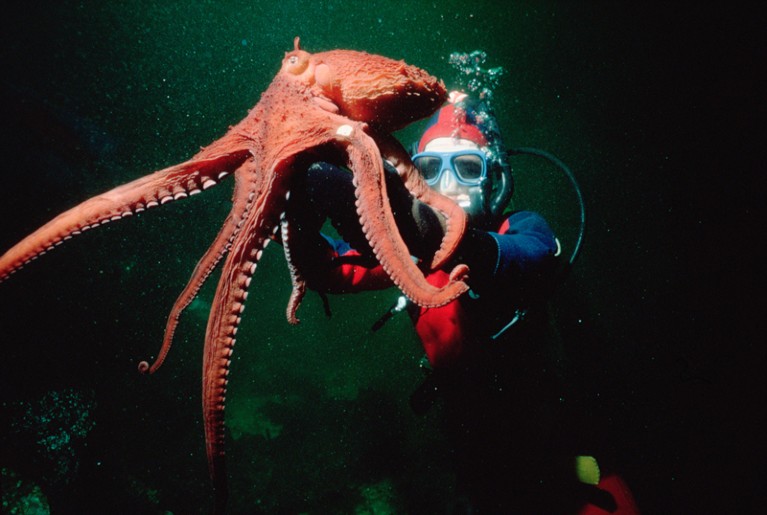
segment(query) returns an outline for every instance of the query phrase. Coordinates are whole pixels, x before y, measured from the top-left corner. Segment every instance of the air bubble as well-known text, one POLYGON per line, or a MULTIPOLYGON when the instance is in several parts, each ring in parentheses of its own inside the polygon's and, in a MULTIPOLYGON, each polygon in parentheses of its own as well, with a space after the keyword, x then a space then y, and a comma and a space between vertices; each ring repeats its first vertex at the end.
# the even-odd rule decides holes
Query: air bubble
POLYGON ((498 86, 502 75, 506 72, 502 67, 484 68, 487 58, 487 53, 480 50, 476 50, 469 53, 454 52, 450 54, 448 63, 459 73, 458 82, 462 84, 468 92, 482 100, 490 102, 494 91, 498 86))

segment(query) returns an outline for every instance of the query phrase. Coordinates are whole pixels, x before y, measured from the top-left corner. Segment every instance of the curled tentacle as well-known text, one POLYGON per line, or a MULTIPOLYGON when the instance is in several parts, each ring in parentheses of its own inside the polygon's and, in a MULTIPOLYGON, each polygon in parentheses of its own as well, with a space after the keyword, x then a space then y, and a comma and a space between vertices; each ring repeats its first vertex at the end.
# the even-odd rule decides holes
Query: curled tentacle
POLYGON ((387 134, 375 133, 373 137, 381 152, 383 158, 391 162, 397 170, 406 187, 415 198, 443 214, 446 220, 445 233, 440 247, 434 255, 430 265, 430 269, 438 269, 453 255, 465 232, 467 217, 465 211, 451 200, 428 186, 421 175, 413 164, 407 152, 395 138, 387 134))
POLYGON ((413 262, 406 246, 396 229, 396 224, 390 208, 385 184, 382 160, 377 147, 371 137, 364 133, 362 124, 358 124, 354 130, 347 131, 349 139, 347 149, 350 167, 354 173, 355 190, 357 209, 364 233, 379 262, 398 288, 415 303, 424 307, 435 307, 444 305, 470 289, 463 279, 468 274, 468 267, 459 264, 451 273, 449 283, 440 288, 435 287, 427 282, 422 273, 413 262))

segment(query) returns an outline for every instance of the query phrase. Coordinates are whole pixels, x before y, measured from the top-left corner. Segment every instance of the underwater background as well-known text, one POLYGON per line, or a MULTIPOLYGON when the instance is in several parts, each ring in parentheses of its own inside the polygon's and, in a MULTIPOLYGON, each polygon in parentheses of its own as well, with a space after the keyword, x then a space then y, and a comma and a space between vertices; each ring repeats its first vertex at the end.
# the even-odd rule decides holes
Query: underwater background
MULTIPOLYGON (((764 292, 757 287, 757 244, 763 239, 764 161, 755 151, 764 151, 764 18, 746 6, 632 2, 280 1, 72 1, 19 3, 3 14, 1 29, 0 252, 8 248, 60 212, 102 191, 188 158, 243 117, 267 87, 297 35, 306 51, 352 48, 404 60, 443 78, 449 88, 466 85, 447 59, 452 52, 485 51, 487 68, 503 68, 492 101, 508 146, 533 146, 556 154, 576 173, 587 205, 587 235, 575 269, 551 300, 552 323, 564 366, 581 386, 590 417, 610 435, 610 453, 644 513, 755 513, 766 505, 764 292)), ((229 211, 230 181, 201 195, 88 232, 29 265, 0 286, 0 443, 3 509, 18 513, 100 513, 208 513, 212 505, 200 413, 201 349, 214 283, 212 279, 183 316, 171 354, 160 372, 148 378, 136 372, 138 362, 156 355, 170 308, 229 211)), ((408 397, 422 379, 420 345, 406 316, 397 316, 375 334, 369 328, 398 297, 397 290, 331 297, 332 318, 326 318, 319 297, 309 293, 300 311, 301 326, 289 327, 283 314, 291 286, 280 247, 272 245, 260 263, 240 329, 228 387, 227 450, 231 513, 447 513, 453 501, 454 474, 438 422, 439 406, 423 417, 410 412, 408 397)), ((572 187, 558 170, 535 158, 514 157, 515 208, 539 211, 547 218, 568 250, 578 231, 578 207, 572 187)), ((406 146, 418 135, 417 126, 397 134, 406 146)))

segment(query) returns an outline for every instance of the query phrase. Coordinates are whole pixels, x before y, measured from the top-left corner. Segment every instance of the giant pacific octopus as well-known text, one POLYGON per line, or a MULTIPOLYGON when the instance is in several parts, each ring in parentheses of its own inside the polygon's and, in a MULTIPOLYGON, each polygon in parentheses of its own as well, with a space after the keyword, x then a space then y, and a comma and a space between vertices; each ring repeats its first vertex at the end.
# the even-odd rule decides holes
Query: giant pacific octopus
POLYGON ((155 372, 167 355, 180 316, 221 260, 225 259, 208 320, 204 346, 202 389, 205 440, 209 470, 216 493, 216 506, 221 512, 227 498, 224 464, 224 407, 228 373, 235 337, 256 266, 266 244, 275 239, 283 245, 293 286, 287 309, 288 322, 297 323, 296 312, 306 287, 290 251, 291 228, 284 213, 292 177, 313 159, 333 161, 352 170, 360 224, 374 254, 396 286, 415 303, 424 306, 443 306, 466 291, 467 266, 459 264, 452 270, 449 283, 439 289, 426 282, 421 269, 442 267, 452 254, 465 228, 465 214, 454 203, 430 189, 414 168, 407 154, 390 133, 434 112, 447 97, 443 83, 419 68, 395 60, 358 51, 336 50, 312 54, 302 50, 296 37, 293 50, 286 53, 279 72, 246 117, 187 161, 147 175, 92 198, 63 213, 32 233, 0 257, 0 282, 31 261, 86 230, 142 212, 147 209, 196 194, 220 183, 225 176, 234 176, 233 207, 213 243, 200 260, 170 313, 160 353, 151 367, 145 361, 138 366, 144 372, 155 372), (444 240, 430 263, 415 264, 397 229, 388 201, 384 178, 383 159, 391 162, 412 194, 442 213, 447 221, 444 240))

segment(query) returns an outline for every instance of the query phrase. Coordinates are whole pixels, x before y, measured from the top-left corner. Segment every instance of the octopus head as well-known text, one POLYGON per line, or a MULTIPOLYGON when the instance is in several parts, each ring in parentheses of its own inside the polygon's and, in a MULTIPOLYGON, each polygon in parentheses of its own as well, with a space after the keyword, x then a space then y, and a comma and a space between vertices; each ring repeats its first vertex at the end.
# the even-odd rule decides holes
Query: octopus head
POLYGON ((348 50, 335 50, 313 54, 301 50, 296 37, 293 51, 286 54, 282 67, 282 71, 299 77, 316 88, 317 94, 331 101, 337 108, 339 113, 352 119, 363 122, 388 132, 399 129, 436 111, 446 101, 447 93, 443 82, 420 68, 383 56, 348 50))

